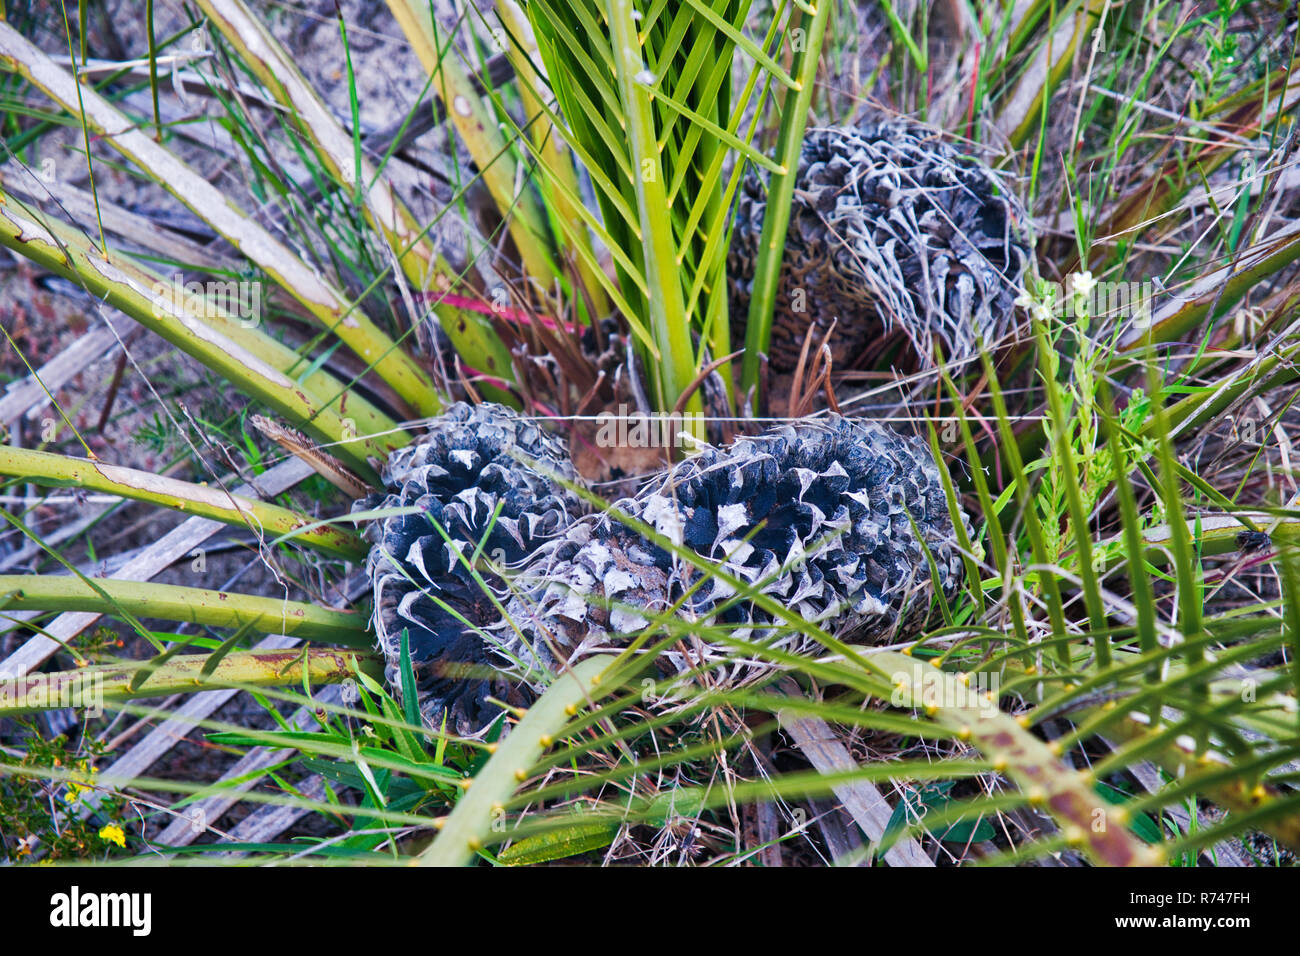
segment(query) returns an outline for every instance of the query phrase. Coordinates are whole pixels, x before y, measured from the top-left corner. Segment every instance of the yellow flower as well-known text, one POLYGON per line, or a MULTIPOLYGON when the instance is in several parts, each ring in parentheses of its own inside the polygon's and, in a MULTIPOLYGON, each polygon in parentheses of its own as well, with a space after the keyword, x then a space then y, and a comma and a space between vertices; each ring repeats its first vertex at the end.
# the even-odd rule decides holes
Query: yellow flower
POLYGON ((68 781, 68 789, 64 796, 64 800, 69 804, 74 804, 81 798, 83 794, 90 793, 92 788, 81 784, 75 781, 68 781))
POLYGON ((99 831, 98 835, 103 841, 114 843, 120 847, 125 848, 125 835, 123 830, 115 824, 108 824, 99 831))
POLYGON ((97 773, 97 768, 90 764, 86 760, 78 761, 75 770, 67 784, 67 791, 64 796, 64 800, 69 804, 74 804, 85 794, 94 791, 94 778, 97 773))

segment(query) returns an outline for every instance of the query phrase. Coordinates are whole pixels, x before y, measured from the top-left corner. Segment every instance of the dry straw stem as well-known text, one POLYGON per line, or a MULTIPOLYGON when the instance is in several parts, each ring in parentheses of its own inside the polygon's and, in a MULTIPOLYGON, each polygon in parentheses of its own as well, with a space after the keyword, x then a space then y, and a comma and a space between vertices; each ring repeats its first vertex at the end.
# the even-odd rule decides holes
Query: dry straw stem
POLYGON ((1161 859, 1125 828, 1122 812, 1096 795, 1091 777, 1066 768, 1050 748, 1012 717, 996 709, 992 701, 975 702, 976 692, 956 677, 909 656, 891 651, 871 655, 869 660, 885 674, 904 675, 895 687, 904 705, 924 710, 931 719, 977 747, 993 764, 995 771, 1006 774, 1017 784, 1033 806, 1046 810, 1058 821, 1069 844, 1085 852, 1096 864, 1118 866, 1155 865, 1161 859))
POLYGON ((1146 347, 1148 339, 1158 342, 1174 342, 1188 337, 1210 316, 1212 308, 1219 316, 1264 280, 1280 272, 1300 257, 1300 223, 1291 223, 1260 242, 1245 249, 1233 263, 1201 276, 1153 316, 1150 330, 1133 328, 1121 343, 1118 358, 1131 357, 1134 352, 1146 347))
POLYGON ((366 546, 352 531, 318 524, 313 519, 273 504, 234 494, 228 491, 92 460, 0 445, 0 474, 51 487, 74 487, 147 502, 240 527, 250 528, 262 538, 288 537, 297 543, 350 559, 360 559, 366 555, 366 546))
POLYGON ((420 865, 443 866, 463 866, 469 864, 484 844, 495 822, 503 816, 505 804, 525 780, 544 752, 554 744, 554 738, 577 711, 595 696, 601 696, 596 688, 604 683, 612 691, 618 684, 601 679, 614 660, 610 657, 599 655, 585 659, 560 675, 501 742, 444 822, 437 837, 419 859, 420 865))
MULTIPOLYGON (((334 180, 349 192, 361 197, 366 218, 390 245, 406 278, 421 291, 447 292, 461 281, 393 189, 387 177, 381 174, 358 148, 356 139, 346 131, 299 71, 290 56, 241 0, 198 0, 199 5, 277 102, 283 105, 334 180)), ((474 367, 493 376, 511 378, 511 360, 508 350, 480 315, 444 305, 436 306, 442 325, 462 359, 474 367)))
POLYGON ((295 378, 295 369, 305 363, 303 357, 259 330, 245 327, 197 298, 175 296, 175 289, 160 294, 159 277, 114 253, 100 254, 78 230, 45 218, 0 190, 0 243, 85 288, 91 294, 128 315, 243 391, 326 441, 367 478, 375 475, 365 459, 370 456, 381 458, 411 440, 386 415, 324 371, 312 371, 295 378))
POLYGON ((211 627, 246 628, 262 633, 290 635, 308 640, 326 641, 355 646, 368 646, 365 617, 354 612, 325 608, 312 604, 191 587, 111 579, 89 579, 65 575, 0 575, 0 606, 6 610, 81 611, 113 615, 125 613, 138 618, 151 618, 211 627))
POLYGON ((342 294, 255 220, 248 217, 229 197, 145 133, 138 124, 88 86, 79 82, 6 23, 0 20, 0 62, 19 73, 140 168, 256 264, 302 304, 326 328, 334 333, 421 415, 435 414, 441 405, 429 375, 363 313, 353 308, 342 294))
POLYGON ((546 252, 549 247, 548 232, 539 204, 526 185, 520 190, 518 184, 518 168, 507 141, 459 60, 453 39, 449 34, 435 40, 431 5, 414 0, 388 0, 390 9, 428 74, 434 79, 434 90, 444 105, 446 114, 464 143, 504 218, 527 273, 544 289, 550 288, 556 270, 546 252))
POLYGON ((537 184, 553 217, 564 222, 565 226, 554 230, 556 236, 564 236, 569 245, 574 247, 573 265, 591 302, 594 314, 598 316, 608 313, 609 303, 601 282, 589 232, 577 207, 581 204, 579 183, 570 151, 565 148, 563 137, 551 120, 551 113, 544 103, 547 85, 534 67, 542 58, 526 16, 514 0, 496 0, 495 9, 510 40, 505 53, 515 72, 527 133, 547 175, 537 177, 537 184))
POLYGON ((192 269, 230 273, 238 272, 243 266, 242 260, 216 244, 206 244, 169 229, 160 229, 157 221, 139 213, 130 211, 108 199, 59 180, 47 182, 33 171, 12 161, 5 166, 0 166, 0 188, 40 207, 48 209, 57 206, 69 222, 94 222, 98 213, 107 232, 123 238, 131 245, 164 261, 186 262, 192 269))
MULTIPOLYGON (((996 769, 1016 782, 1031 804, 1050 812, 1061 825, 1068 843, 1087 853, 1097 864, 1123 866, 1154 865, 1162 861, 1158 851, 1147 848, 1125 828, 1125 811, 1104 802, 1093 790, 1091 777, 1066 768, 1052 750, 1014 718, 974 700, 974 692, 956 677, 900 653, 882 652, 870 656, 871 666, 882 674, 920 675, 893 685, 902 706, 923 710, 932 721, 980 749, 996 769)), ((482 847, 511 797, 580 706, 598 694, 597 687, 614 685, 605 674, 609 661, 598 657, 586 659, 556 680, 499 746, 446 820, 432 846, 421 857, 422 865, 466 865, 482 847)))
POLYGON ((260 415, 253 415, 249 420, 253 427, 273 441, 290 454, 301 459, 311 466, 314 471, 353 499, 362 498, 373 492, 373 488, 344 466, 339 460, 323 451, 302 434, 279 423, 260 415))
MULTIPOLYGON (((1055 26, 1051 36, 1041 41, 1040 47, 1011 94, 998 117, 997 125, 1007 136, 1013 147, 1021 147, 1038 128, 1042 118, 1045 98, 1050 98, 1069 72, 1077 54, 1088 42, 1107 0, 1086 0, 1081 3, 1073 18, 1063 17, 1057 25, 1049 23, 1049 31, 1055 26)), ((1024 22, 1037 15, 1034 8, 1027 11, 1024 22)))
POLYGON ((169 695, 219 687, 266 687, 339 683, 355 675, 358 664, 357 653, 320 648, 234 652, 223 658, 210 673, 205 673, 208 654, 175 657, 151 669, 138 663, 93 666, 71 671, 27 676, 0 684, 0 717, 59 707, 98 707, 108 702, 169 695), (147 678, 139 680, 140 670, 149 670, 147 678))
MULTIPOLYGON (((1156 314, 1152 327, 1144 333, 1130 337, 1119 354, 1130 357, 1153 342, 1170 342, 1185 339, 1204 321, 1223 314, 1253 288, 1300 258, 1300 224, 1293 223, 1243 252, 1231 266, 1224 267, 1198 279, 1186 293, 1156 314)), ((1247 393, 1263 394, 1293 382, 1297 376, 1295 361, 1300 348, 1289 341, 1289 329, 1258 350, 1242 367, 1219 378, 1213 390, 1184 396, 1169 406, 1168 417, 1176 436, 1202 427, 1247 393)), ((1241 343, 1235 330, 1221 347, 1227 349, 1241 343)), ((1150 420, 1139 431, 1144 437, 1152 434, 1153 424, 1150 420)))

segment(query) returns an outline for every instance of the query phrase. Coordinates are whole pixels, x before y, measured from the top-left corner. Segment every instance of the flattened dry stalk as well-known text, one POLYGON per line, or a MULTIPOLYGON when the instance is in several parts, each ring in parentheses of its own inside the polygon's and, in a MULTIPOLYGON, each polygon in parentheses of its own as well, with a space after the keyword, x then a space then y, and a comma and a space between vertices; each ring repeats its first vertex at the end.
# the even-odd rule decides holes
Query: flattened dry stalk
MULTIPOLYGON (((1190 430, 1202 429, 1232 406, 1248 399, 1252 395, 1264 395, 1295 380, 1300 374, 1297 370, 1297 360, 1300 356, 1300 346, 1289 344, 1279 348, 1260 352, 1252 360, 1217 383, 1213 391, 1189 394, 1172 404, 1167 412, 1173 435, 1182 436, 1190 430)), ((1139 432, 1144 436, 1149 435, 1154 427, 1147 423, 1139 432)))
POLYGON ((258 687, 316 685, 340 683, 355 675, 359 660, 368 655, 319 647, 281 650, 239 651, 225 655, 210 673, 203 673, 211 655, 200 654, 175 657, 149 670, 148 662, 88 667, 72 671, 31 675, 0 683, 0 717, 66 707, 98 709, 108 702, 177 694, 222 687, 258 687), (142 669, 150 672, 143 680, 139 679, 142 669))
POLYGON ((195 268, 215 272, 237 272, 243 264, 240 258, 215 244, 203 244, 170 229, 160 229, 158 222, 145 215, 130 211, 102 196, 97 197, 64 181, 46 182, 35 175, 33 171, 20 167, 21 172, 11 172, 13 167, 0 166, 0 188, 37 204, 55 203, 69 221, 91 222, 99 215, 107 232, 121 237, 133 246, 166 260, 185 262, 195 268))
POLYGON ((341 126, 276 39, 240 0, 198 0, 199 6, 276 100, 287 108, 289 116, 307 133, 306 144, 313 149, 335 180, 351 192, 361 191, 367 217, 388 239, 399 256, 421 259, 426 269, 438 263, 438 255, 427 238, 421 236, 413 217, 394 193, 386 177, 380 176, 363 152, 358 169, 354 139, 341 126))
POLYGON ((269 275, 351 349, 421 415, 435 414, 441 406, 431 377, 364 314, 350 305, 342 294, 255 220, 247 216, 228 196, 155 141, 117 107, 85 84, 81 84, 8 24, 0 20, 0 59, 76 117, 84 116, 87 126, 145 172, 269 275))
POLYGON ((884 675, 898 678, 894 686, 903 706, 924 710, 933 721, 955 732, 960 739, 971 743, 993 762, 995 771, 1006 774, 1020 787, 1032 805, 1048 811, 1061 826, 1068 844, 1081 850, 1099 865, 1126 866, 1158 865, 1164 861, 1159 851, 1148 848, 1125 828, 1125 814, 1120 807, 1109 805, 1094 791, 1091 777, 1066 768, 1048 744, 1031 735, 1017 720, 997 709, 991 701, 977 702, 977 693, 959 678, 907 655, 884 651, 868 658, 884 675))
POLYGON ((187 482, 89 459, 80 459, 39 451, 0 445, 0 474, 22 479, 45 487, 75 487, 147 502, 240 527, 249 528, 266 539, 290 536, 296 543, 350 559, 365 557, 366 548, 360 537, 350 530, 326 525, 311 528, 315 520, 273 504, 234 494, 219 488, 187 482))
POLYGON ((1130 358, 1150 340, 1158 342, 1173 342, 1187 337, 1209 316, 1213 308, 1220 315, 1262 282, 1293 263, 1300 255, 1300 223, 1293 222, 1262 241, 1244 250, 1231 264, 1200 277, 1151 317, 1150 330, 1135 328, 1122 341, 1119 357, 1130 358))
POLYGON ((526 188, 517 192, 518 168, 507 143, 488 107, 480 98, 461 63, 451 36, 434 37, 431 5, 414 0, 388 0, 389 8, 428 74, 433 77, 435 91, 445 106, 446 114, 464 143, 505 220, 526 272, 543 290, 549 289, 555 276, 555 269, 546 251, 549 247, 548 229, 536 198, 526 188))
POLYGON ((0 608, 8 610, 53 611, 83 611, 112 615, 124 612, 138 618, 152 618, 212 627, 247 628, 263 633, 290 635, 307 640, 326 641, 361 647, 368 646, 365 617, 355 612, 326 608, 312 604, 207 589, 105 578, 88 580, 67 575, 0 575, 0 608))
POLYGON ((159 291, 167 287, 158 277, 120 255, 93 250, 82 232, 42 216, 0 190, 0 243, 71 281, 81 284, 93 295, 127 314, 249 395, 340 448, 343 455, 365 476, 373 473, 365 460, 369 456, 380 458, 411 440, 389 417, 324 371, 313 371, 296 380, 306 359, 256 328, 247 328, 204 300, 159 291))
POLYGON ((336 487, 348 494, 354 499, 364 497, 374 490, 335 458, 322 450, 301 433, 281 425, 261 415, 251 417, 251 424, 266 437, 275 442, 283 449, 306 462, 319 474, 336 487))
MULTIPOLYGON (((359 166, 353 137, 346 132, 276 39, 240 0, 199 0, 200 6, 246 64, 304 132, 305 138, 336 182, 353 194, 358 191, 357 174, 361 175, 360 192, 368 222, 384 236, 394 252, 406 278, 422 292, 446 293, 459 283, 459 278, 398 196, 385 175, 380 174, 362 151, 359 166)), ((494 376, 510 378, 512 369, 509 352, 481 315, 445 304, 434 304, 442 326, 459 355, 472 366, 494 376)))
MULTIPOLYGON (((830 725, 815 715, 803 713, 795 708, 778 709, 776 716, 781 726, 818 771, 828 775, 857 771, 858 765, 830 725)), ((864 780, 847 780, 832 785, 832 790, 865 835, 878 846, 888 829, 892 816, 891 807, 873 783, 864 780)), ((914 837, 897 841, 881 855, 890 866, 931 867, 935 865, 914 837)), ((803 697, 803 691, 792 678, 784 678, 780 685, 781 695, 792 698, 803 697)))

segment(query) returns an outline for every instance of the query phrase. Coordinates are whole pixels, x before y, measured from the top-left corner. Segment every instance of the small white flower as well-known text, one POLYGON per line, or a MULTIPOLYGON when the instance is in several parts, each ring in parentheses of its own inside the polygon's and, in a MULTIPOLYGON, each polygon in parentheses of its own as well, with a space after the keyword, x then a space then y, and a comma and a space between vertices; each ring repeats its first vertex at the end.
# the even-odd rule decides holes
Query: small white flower
POLYGON ((1097 282, 1088 270, 1081 273, 1073 273, 1067 278, 1072 294, 1079 297, 1087 297, 1096 286, 1097 282))
POLYGON ((635 75, 634 79, 638 83, 645 86, 651 86, 656 82, 656 77, 654 73, 648 69, 643 69, 635 75))
POLYGON ((1025 309, 1036 319, 1044 322, 1052 317, 1052 309, 1044 302, 1027 292, 1017 298, 1013 303, 1017 306, 1025 309))

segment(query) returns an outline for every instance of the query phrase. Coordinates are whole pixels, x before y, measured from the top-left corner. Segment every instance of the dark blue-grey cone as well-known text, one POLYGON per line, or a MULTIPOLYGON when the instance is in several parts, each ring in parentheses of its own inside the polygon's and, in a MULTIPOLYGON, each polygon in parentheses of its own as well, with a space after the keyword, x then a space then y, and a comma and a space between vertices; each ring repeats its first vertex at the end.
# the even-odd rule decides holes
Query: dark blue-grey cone
MULTIPOLYGON (((710 449, 675 466, 633 498, 617 502, 613 509, 654 528, 663 539, 706 559, 734 580, 743 582, 836 636, 876 643, 912 636, 931 612, 934 589, 927 549, 933 559, 942 593, 951 598, 963 581, 963 564, 938 467, 925 443, 876 424, 834 416, 775 428, 758 437, 740 439, 728 448, 710 449)), ((682 612, 706 624, 728 626, 733 640, 760 642, 790 653, 817 653, 817 640, 779 621, 751 599, 734 600, 736 589, 717 576, 705 575, 669 548, 648 540, 609 513, 577 521, 563 538, 551 544, 522 573, 511 613, 526 637, 510 647, 515 656, 554 668, 557 655, 571 659, 619 644, 690 591, 682 612)), ((694 638, 666 651, 660 660, 681 674, 704 667, 722 681, 742 681, 772 673, 771 664, 732 643, 694 638)))
POLYGON ((386 660, 386 678, 400 695, 401 634, 406 630, 422 715, 431 726, 441 727, 445 715, 452 731, 469 734, 481 730, 501 711, 486 698, 509 700, 519 694, 492 646, 490 630, 501 619, 494 600, 508 600, 508 585, 491 568, 518 568, 548 540, 563 534, 582 512, 581 501, 555 478, 576 479, 564 444, 512 410, 498 405, 470 406, 462 403, 451 406, 416 443, 394 453, 381 472, 387 491, 356 503, 353 511, 399 508, 415 511, 374 521, 366 529, 371 548, 366 567, 373 585, 375 633, 386 660), (477 551, 483 559, 475 566, 486 590, 466 565, 477 551))
POLYGON ((407 628, 423 718, 436 727, 445 713, 459 734, 480 733, 499 712, 488 696, 524 704, 562 662, 623 646, 656 615, 684 598, 683 617, 728 629, 729 641, 693 635, 666 650, 657 662, 663 674, 711 673, 711 682, 738 684, 773 674, 774 665, 751 647, 760 644, 790 653, 818 653, 817 639, 782 621, 722 579, 740 581, 838 638, 877 643, 912 636, 931 613, 935 579, 945 599, 962 583, 963 564, 939 471, 926 444, 874 423, 835 417, 781 426, 696 455, 655 478, 636 497, 620 500, 608 513, 585 515, 579 499, 551 476, 573 477, 563 445, 505 407, 459 405, 437 420, 418 444, 394 454, 383 474, 390 490, 356 507, 415 507, 417 512, 375 522, 368 568, 375 587, 375 625, 392 687, 400 690, 400 635, 407 628), (483 549, 511 581, 484 572, 485 581, 507 610, 507 621, 455 554, 471 556, 486 536, 483 549), (705 574, 673 548, 693 552, 723 574, 705 574), (634 517, 662 537, 644 537, 616 516, 634 517))
MULTIPOLYGON (((1014 305, 1030 255, 1027 214, 1007 183, 985 163, 942 141, 937 131, 908 119, 890 119, 809 130, 802 147, 778 286, 769 353, 771 368, 782 373, 794 370, 811 323, 820 339, 836 319, 835 331, 829 343, 836 367, 854 368, 867 352, 896 330, 906 336, 913 365, 923 369, 932 366, 937 344, 948 360, 973 357, 979 340, 992 344, 1014 324, 1014 305)), ((734 341, 745 341, 745 326, 766 207, 767 178, 751 172, 740 189, 728 261, 734 341)))

